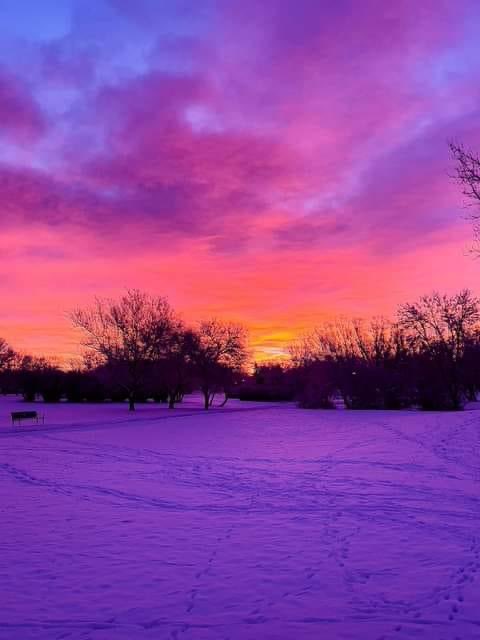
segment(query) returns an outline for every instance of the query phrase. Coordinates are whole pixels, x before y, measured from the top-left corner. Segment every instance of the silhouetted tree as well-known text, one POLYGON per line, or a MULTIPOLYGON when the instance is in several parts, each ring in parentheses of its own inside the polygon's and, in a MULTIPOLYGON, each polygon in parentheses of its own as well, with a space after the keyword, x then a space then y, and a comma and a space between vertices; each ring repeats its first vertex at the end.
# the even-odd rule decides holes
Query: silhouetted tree
POLYGON ((192 360, 199 383, 200 389, 204 398, 204 408, 207 409, 212 405, 216 392, 223 391, 225 395, 224 404, 228 398, 228 390, 234 381, 235 375, 239 373, 246 362, 248 356, 246 334, 245 329, 239 325, 214 319, 201 322, 197 331, 192 334, 192 360))
POLYGON ((420 402, 426 408, 446 408, 457 409, 461 407, 468 394, 466 379, 464 375, 464 357, 468 346, 474 342, 480 315, 479 301, 469 290, 464 290, 452 296, 441 295, 437 293, 421 297, 417 302, 404 304, 399 309, 399 323, 407 333, 410 350, 416 357, 420 402))
POLYGON ((13 350, 3 338, 0 338, 0 372, 10 367, 13 363, 15 359, 16 355, 15 351, 13 350))
POLYGON ((64 395, 69 402, 102 402, 106 399, 107 390, 105 385, 102 381, 98 371, 86 369, 75 368, 65 373, 63 382, 64 388, 64 395))
POLYGON ((465 349, 461 364, 462 369, 461 374, 464 381, 466 397, 468 401, 475 401, 477 397, 477 394, 480 389, 480 339, 479 330, 477 329, 474 336, 466 342, 465 349))
POLYGON ((15 352, 2 337, 0 339, 0 391, 5 392, 11 381, 10 378, 11 369, 14 367, 17 356, 15 352))
POLYGON ((49 364, 39 371, 39 392, 42 397, 44 402, 49 403, 58 403, 64 395, 65 389, 65 372, 54 365, 49 364))
POLYGON ((454 177, 461 187, 466 200, 466 204, 479 210, 473 211, 469 216, 473 223, 474 237, 477 244, 475 251, 480 253, 480 247, 477 245, 480 240, 480 157, 475 153, 466 149, 463 145, 452 142, 449 145, 451 152, 456 164, 454 177))
POLYGON ((85 309, 76 309, 71 314, 72 323, 83 331, 85 338, 83 344, 90 351, 96 352, 108 366, 114 367, 118 373, 118 377, 128 396, 130 410, 135 410, 135 401, 144 382, 146 373, 160 350, 166 337, 171 335, 173 325, 176 321, 175 314, 165 298, 151 296, 138 290, 129 290, 119 300, 97 299, 93 307, 85 309))
POLYGON ((338 380, 339 364, 329 357, 323 360, 318 360, 312 361, 296 369, 296 396, 299 406, 306 408, 331 409, 335 407, 334 402, 335 396, 340 385, 338 380))
POLYGON ((245 401, 290 401, 294 399, 295 390, 291 364, 287 362, 275 362, 269 362, 255 363, 253 373, 249 374, 243 374, 237 377, 229 393, 230 397, 235 397, 245 401))
POLYGON ((164 390, 170 408, 173 409, 176 403, 182 400, 185 391, 189 388, 193 365, 192 358, 197 342, 194 334, 190 329, 186 329, 181 323, 172 324, 172 330, 158 346, 155 356, 152 373, 152 377, 156 384, 156 391, 153 395, 158 395, 160 390, 164 390))
POLYGON ((53 366, 45 358, 28 355, 22 355, 17 364, 18 391, 22 394, 25 401, 30 402, 35 402, 37 395, 41 395, 45 400, 44 392, 49 396, 47 385, 45 379, 49 374, 53 366))
POLYGON ((379 316, 368 323, 358 319, 352 320, 341 318, 324 324, 291 347, 290 351, 293 363, 296 369, 297 387, 297 396, 302 406, 333 408, 335 395, 339 392, 348 408, 398 408, 410 403, 411 391, 405 375, 406 361, 406 353, 402 332, 398 326, 379 316))

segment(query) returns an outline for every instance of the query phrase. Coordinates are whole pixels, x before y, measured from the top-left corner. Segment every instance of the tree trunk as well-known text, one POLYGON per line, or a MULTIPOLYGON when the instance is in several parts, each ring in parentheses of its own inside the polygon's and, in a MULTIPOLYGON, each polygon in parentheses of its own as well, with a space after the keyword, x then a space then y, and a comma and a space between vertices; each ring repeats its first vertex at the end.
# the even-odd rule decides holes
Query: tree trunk
POLYGON ((223 401, 220 406, 221 407, 225 406, 225 405, 227 402, 229 398, 228 394, 229 393, 225 392, 225 396, 223 401))
POLYGON ((209 409, 210 405, 210 394, 208 390, 202 390, 202 392, 204 396, 204 409, 207 410, 209 409))
POLYGON ((173 393, 172 392, 169 396, 169 404, 168 402, 169 409, 174 409, 175 405, 175 394, 173 393))
POLYGON ((129 411, 134 411, 135 409, 135 403, 134 394, 132 393, 130 394, 129 395, 129 411))

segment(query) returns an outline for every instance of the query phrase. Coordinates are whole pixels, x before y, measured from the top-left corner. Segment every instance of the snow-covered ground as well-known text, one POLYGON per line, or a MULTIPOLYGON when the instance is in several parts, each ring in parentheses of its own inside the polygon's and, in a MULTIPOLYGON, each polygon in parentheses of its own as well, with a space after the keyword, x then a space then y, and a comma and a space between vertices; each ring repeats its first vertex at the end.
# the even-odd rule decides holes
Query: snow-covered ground
POLYGON ((447 640, 480 638, 480 410, 455 413, 304 411, 289 405, 277 406, 234 402, 207 415, 193 401, 173 411, 153 405, 141 407, 132 418, 124 406, 36 406, 45 413, 45 425, 10 427, 9 411, 26 407, 4 398, 0 403, 0 640, 94 639, 251 640, 422 639, 447 640))

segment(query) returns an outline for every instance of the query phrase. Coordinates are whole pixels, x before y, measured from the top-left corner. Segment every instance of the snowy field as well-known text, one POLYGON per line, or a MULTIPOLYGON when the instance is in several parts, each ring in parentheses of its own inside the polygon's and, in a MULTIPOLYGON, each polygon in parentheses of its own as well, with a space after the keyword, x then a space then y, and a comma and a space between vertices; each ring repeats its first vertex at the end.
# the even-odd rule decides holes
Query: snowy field
POLYGON ((0 640, 94 639, 249 640, 423 639, 448 640, 480 638, 480 410, 453 414, 394 412, 303 411, 288 405, 278 406, 233 402, 206 415, 192 400, 173 412, 158 406, 142 406, 132 418, 124 406, 35 406, 45 414, 45 425, 10 427, 9 411, 28 407, 11 399, 0 399, 0 640))

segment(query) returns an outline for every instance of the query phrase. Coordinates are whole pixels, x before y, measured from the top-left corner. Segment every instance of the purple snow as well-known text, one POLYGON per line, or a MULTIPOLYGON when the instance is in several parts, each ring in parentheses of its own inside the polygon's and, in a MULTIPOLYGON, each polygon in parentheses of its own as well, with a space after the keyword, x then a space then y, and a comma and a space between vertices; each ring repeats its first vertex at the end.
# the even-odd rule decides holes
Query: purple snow
POLYGON ((480 638, 480 413, 474 409, 458 413, 308 411, 289 406, 231 402, 226 408, 203 412, 195 398, 173 411, 154 405, 141 406, 133 417, 120 405, 34 406, 45 415, 45 425, 9 426, 9 411, 29 406, 5 398, 0 401, 1 640, 113 639, 232 640, 310 640, 415 638, 436 640, 480 638))

